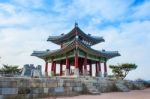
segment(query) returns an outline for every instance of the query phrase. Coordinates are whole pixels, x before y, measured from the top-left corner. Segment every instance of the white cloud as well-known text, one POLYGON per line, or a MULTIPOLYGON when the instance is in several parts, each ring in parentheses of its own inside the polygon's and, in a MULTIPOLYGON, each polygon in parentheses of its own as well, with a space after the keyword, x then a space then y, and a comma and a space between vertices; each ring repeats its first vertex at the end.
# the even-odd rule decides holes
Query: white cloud
POLYGON ((150 16, 149 10, 150 8, 150 1, 148 0, 144 2, 144 4, 137 6, 133 8, 134 14, 133 12, 132 18, 137 19, 150 19, 149 15, 150 16))
POLYGON ((41 50, 52 49, 56 49, 59 47, 51 43, 46 41, 50 31, 46 31, 44 27, 40 28, 38 27, 34 27, 30 29, 10 28, 5 28, 1 30, 0 35, 0 37, 3 39, 0 39, 0 43, 1 47, 0 52, 0 58, 1 56, 0 64, 7 64, 14 65, 18 65, 22 67, 25 64, 32 64, 39 65, 37 64, 44 65, 44 61, 35 57, 29 55, 34 51, 32 50, 41 50))
POLYGON ((32 18, 30 14, 24 11, 18 11, 18 9, 15 5, 6 3, 1 3, 0 6, 0 11, 3 13, 0 13, 0 23, 1 21, 0 26, 10 26, 19 25, 17 24, 22 25, 23 25, 31 21, 31 17, 32 18))
POLYGON ((106 19, 110 21, 114 21, 125 17, 124 15, 126 15, 130 5, 131 4, 133 3, 133 0, 112 0, 114 1, 110 0, 92 0, 92 3, 91 0, 77 0, 79 1, 75 2, 75 6, 77 6, 80 10, 81 8, 81 12, 83 12, 79 14, 89 15, 93 16, 98 15, 104 19, 106 19))
POLYGON ((1 2, 0 6, 0 10, 1 10, 9 14, 14 14, 15 12, 15 7, 11 4, 7 4, 9 3, 3 4, 1 2))
POLYGON ((13 3, 17 4, 23 7, 27 7, 38 8, 44 6, 43 4, 43 0, 12 0, 12 4, 13 3))

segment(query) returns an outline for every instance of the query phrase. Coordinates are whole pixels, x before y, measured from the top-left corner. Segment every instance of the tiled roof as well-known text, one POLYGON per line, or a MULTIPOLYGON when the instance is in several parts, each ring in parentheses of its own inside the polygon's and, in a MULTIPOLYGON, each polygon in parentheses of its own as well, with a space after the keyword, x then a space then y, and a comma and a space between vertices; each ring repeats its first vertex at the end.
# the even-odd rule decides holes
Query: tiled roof
POLYGON ((35 56, 36 56, 40 58, 44 58, 50 56, 54 56, 66 53, 67 52, 68 52, 76 47, 76 43, 77 45, 77 47, 82 50, 88 53, 93 55, 98 56, 106 57, 108 59, 118 56, 119 56, 121 55, 117 52, 119 51, 106 51, 102 50, 102 51, 92 49, 91 47, 85 45, 82 41, 78 39, 76 39, 72 40, 66 47, 56 50, 50 51, 35 51, 30 55, 35 56))
POLYGON ((93 35, 85 34, 79 27, 75 27, 68 33, 63 35, 57 36, 48 36, 50 37, 46 40, 49 41, 50 41, 56 44, 61 45, 62 42, 67 40, 71 38, 75 38, 77 32, 77 35, 81 37, 86 40, 86 41, 91 42, 92 45, 94 45, 101 42, 105 42, 104 41, 103 37, 91 36, 93 35))

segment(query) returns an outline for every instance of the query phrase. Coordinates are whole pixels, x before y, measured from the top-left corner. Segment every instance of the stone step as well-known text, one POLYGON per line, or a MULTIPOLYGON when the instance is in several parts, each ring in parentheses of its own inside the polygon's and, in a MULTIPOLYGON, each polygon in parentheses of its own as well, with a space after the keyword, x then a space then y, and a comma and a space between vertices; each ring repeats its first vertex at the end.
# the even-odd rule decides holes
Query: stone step
POLYGON ((100 91, 94 86, 90 85, 86 85, 86 87, 88 91, 89 94, 95 95, 99 95, 100 93, 100 91))
POLYGON ((96 95, 100 95, 100 92, 95 91, 97 92, 93 91, 88 93, 91 93, 89 94, 96 95))
POLYGON ((128 87, 121 83, 116 83, 115 85, 119 91, 125 92, 129 92, 130 90, 128 87))
POLYGON ((134 87, 136 87, 138 89, 143 90, 141 89, 145 89, 144 84, 141 82, 135 82, 133 83, 134 87))

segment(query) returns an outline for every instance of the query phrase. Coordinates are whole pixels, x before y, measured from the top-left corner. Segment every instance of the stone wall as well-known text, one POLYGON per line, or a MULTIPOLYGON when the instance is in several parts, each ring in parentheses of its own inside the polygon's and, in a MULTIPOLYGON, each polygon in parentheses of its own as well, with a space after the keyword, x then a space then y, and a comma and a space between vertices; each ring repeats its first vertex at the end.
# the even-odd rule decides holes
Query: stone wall
POLYGON ((60 96, 73 96, 83 94, 99 94, 103 92, 125 91, 129 91, 135 89, 143 89, 144 87, 142 83, 141 82, 125 81, 124 80, 118 81, 113 80, 105 78, 88 77, 70 78, 58 78, 60 77, 54 78, 56 77, 50 78, 29 78, 31 77, 24 78, 2 77, 0 77, 0 99, 36 99, 42 97, 49 97, 47 96, 54 98, 60 96))
POLYGON ((51 97, 62 96, 72 96, 80 94, 82 91, 82 83, 79 81, 78 80, 60 79, 52 78, 54 79, 46 78, 41 79, 35 78, 0 78, 0 99, 10 99, 8 98, 15 99, 24 99, 28 98, 30 99, 40 97, 53 96, 51 97))
POLYGON ((103 92, 112 92, 117 91, 116 87, 115 86, 115 81, 107 80, 105 79, 101 79, 99 82, 100 87, 100 91, 103 92))

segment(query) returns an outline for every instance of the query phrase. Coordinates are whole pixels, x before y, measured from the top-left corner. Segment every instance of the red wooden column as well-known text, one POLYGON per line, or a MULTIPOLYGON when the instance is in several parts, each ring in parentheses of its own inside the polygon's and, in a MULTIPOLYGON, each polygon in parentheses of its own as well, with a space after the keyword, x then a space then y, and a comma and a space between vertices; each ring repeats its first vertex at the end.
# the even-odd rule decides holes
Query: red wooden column
POLYGON ((78 60, 79 62, 78 56, 79 55, 75 54, 75 75, 79 76, 79 65, 78 60))
POLYGON ((91 77, 92 75, 92 63, 90 61, 89 66, 89 71, 91 77))
POLYGON ((96 71, 95 76, 98 76, 98 69, 97 62, 95 62, 95 69, 96 71))
POLYGON ((78 63, 79 65, 79 74, 82 75, 83 73, 83 60, 84 59, 80 58, 78 63))
POLYGON ((76 53, 75 58, 75 68, 78 68, 78 64, 79 66, 78 61, 78 55, 76 53))
POLYGON ((62 70, 62 62, 60 62, 60 75, 61 77, 63 73, 62 70))
POLYGON ((81 73, 81 67, 82 63, 81 65, 81 59, 78 59, 78 63, 79 67, 78 65, 79 73, 80 75, 81 73))
POLYGON ((87 75, 87 57, 85 55, 84 62, 84 75, 87 75))
POLYGON ((61 48, 63 48, 63 44, 61 44, 61 48))
POLYGON ((51 75, 54 76, 54 63, 52 59, 51 68, 51 75))
POLYGON ((69 75, 69 61, 67 55, 66 57, 66 68, 65 75, 69 75))
POLYGON ((71 74, 71 70, 70 61, 69 64, 69 74, 71 74))
POLYGON ((56 62, 54 62, 54 76, 56 76, 56 62))
POLYGON ((105 61, 104 63, 104 77, 108 76, 107 75, 107 65, 105 61))
POLYGON ((48 74, 48 63, 49 62, 45 61, 45 75, 47 78, 48 74))
POLYGON ((101 77, 101 62, 98 62, 98 76, 101 77))
POLYGON ((79 69, 81 70, 79 70, 82 76, 83 74, 83 67, 84 61, 81 57, 79 64, 80 64, 80 68, 79 69))

